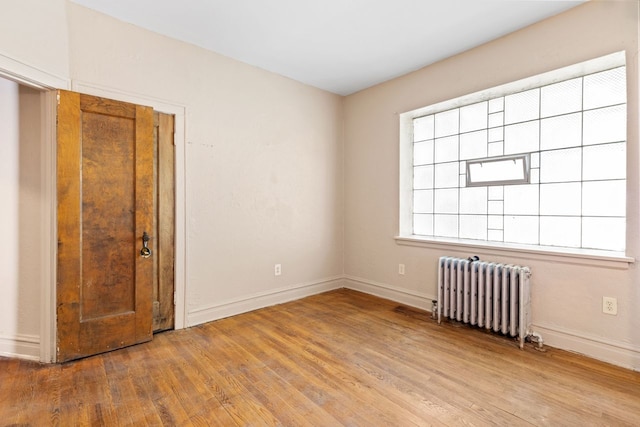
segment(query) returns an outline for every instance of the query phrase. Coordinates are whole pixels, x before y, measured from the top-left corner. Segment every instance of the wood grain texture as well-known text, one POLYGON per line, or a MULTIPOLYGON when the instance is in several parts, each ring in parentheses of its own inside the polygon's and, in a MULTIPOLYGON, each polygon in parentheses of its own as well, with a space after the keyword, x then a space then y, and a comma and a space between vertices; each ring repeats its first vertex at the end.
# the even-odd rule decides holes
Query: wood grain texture
POLYGON ((80 295, 79 278, 81 274, 81 253, 79 224, 81 220, 80 200, 81 174, 80 170, 81 152, 78 142, 80 138, 80 94, 60 90, 58 94, 57 147, 57 223, 58 245, 57 268, 57 328, 66 331, 62 334, 58 334, 58 354, 67 354, 71 358, 78 354, 80 326, 80 295))
POLYGON ((135 171, 136 151, 135 118, 124 118, 108 114, 83 111, 81 123, 81 193, 82 199, 81 239, 82 255, 81 288, 81 320, 85 321, 101 317, 135 311, 135 286, 134 275, 135 259, 132 250, 137 242, 133 232, 135 223, 135 171))
POLYGON ((59 90, 58 115, 57 119, 58 253, 57 311, 58 361, 64 361, 123 347, 151 339, 152 313, 152 260, 140 258, 143 231, 153 232, 153 112, 152 108, 59 90))
POLYGON ((138 244, 132 248, 132 255, 136 261, 135 268, 135 309, 136 317, 135 321, 136 329, 135 342, 139 343, 152 339, 153 313, 152 305, 153 279, 153 264, 151 259, 141 257, 139 252, 142 245, 142 237, 144 232, 152 232, 154 221, 153 193, 155 184, 153 174, 153 111, 151 107, 135 105, 136 114, 135 129, 136 134, 135 151, 135 234, 138 244))
POLYGON ((175 175, 174 116, 158 112, 154 112, 154 174, 156 185, 156 189, 154 197, 154 209, 156 213, 154 228, 154 237, 151 242, 156 255, 154 263, 154 278, 153 299, 154 303, 153 330, 158 331, 173 329, 174 325, 174 297, 175 233, 175 175))
POLYGON ((274 425, 297 426, 445 426, 476 425, 483 426, 580 425, 637 426, 640 419, 640 374, 550 347, 546 353, 538 352, 528 345, 521 351, 515 341, 452 323, 436 324, 426 312, 399 306, 393 302, 348 290, 338 290, 187 329, 160 334, 151 342, 60 365, 47 366, 19 360, 0 359, 0 425, 109 425, 253 426, 274 425))

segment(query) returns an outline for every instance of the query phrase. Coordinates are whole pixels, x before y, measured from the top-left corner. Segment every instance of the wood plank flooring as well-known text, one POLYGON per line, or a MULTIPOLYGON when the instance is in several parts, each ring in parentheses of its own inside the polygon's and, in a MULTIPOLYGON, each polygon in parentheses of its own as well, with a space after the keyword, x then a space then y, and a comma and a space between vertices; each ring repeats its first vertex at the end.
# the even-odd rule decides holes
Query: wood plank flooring
POLYGON ((427 314, 380 298, 342 289, 179 331, 158 334, 151 342, 61 365, 41 365, 30 362, 0 358, 0 426, 142 426, 147 425, 196 426, 456 426, 460 425, 497 426, 551 425, 555 426, 640 425, 640 374, 556 349, 540 354, 530 344, 522 352, 514 341, 450 323, 439 326, 427 314))

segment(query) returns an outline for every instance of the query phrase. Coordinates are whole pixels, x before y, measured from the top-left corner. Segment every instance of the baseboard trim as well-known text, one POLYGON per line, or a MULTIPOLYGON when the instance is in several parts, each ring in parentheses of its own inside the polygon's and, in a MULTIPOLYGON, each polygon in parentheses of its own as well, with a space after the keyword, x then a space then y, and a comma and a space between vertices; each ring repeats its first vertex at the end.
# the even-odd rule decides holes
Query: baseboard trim
POLYGON ((598 337, 588 336, 583 333, 545 324, 538 324, 534 323, 532 327, 534 331, 541 334, 545 343, 553 347, 577 353, 602 361, 626 368, 636 371, 640 371, 640 347, 629 344, 612 341, 598 337))
POLYGON ((346 288, 359 291, 376 296, 421 309, 431 311, 432 301, 438 299, 431 295, 404 290, 379 282, 353 276, 344 276, 344 282, 346 288))
POLYGON ((266 292, 254 294, 249 296, 215 305, 190 311, 187 315, 187 326, 193 326, 220 319, 287 302, 328 291, 343 288, 344 284, 343 276, 336 276, 311 282, 299 284, 266 292))
MULTIPOLYGON (((391 285, 354 276, 345 275, 333 277, 258 294, 193 311, 188 314, 188 326, 192 326, 274 305, 283 303, 339 288, 347 288, 394 301, 406 305, 430 311, 432 302, 438 297, 427 294, 401 289, 391 285)), ((546 324, 533 322, 533 331, 541 334, 546 345, 560 349, 582 354, 588 357, 640 372, 640 347, 630 344, 617 342, 546 324)), ((0 351, 4 348, 0 337, 0 351)))
POLYGON ((18 335, 12 337, 4 336, 0 336, 0 356, 6 357, 23 359, 36 361, 40 361, 40 339, 38 336, 18 334, 18 335))

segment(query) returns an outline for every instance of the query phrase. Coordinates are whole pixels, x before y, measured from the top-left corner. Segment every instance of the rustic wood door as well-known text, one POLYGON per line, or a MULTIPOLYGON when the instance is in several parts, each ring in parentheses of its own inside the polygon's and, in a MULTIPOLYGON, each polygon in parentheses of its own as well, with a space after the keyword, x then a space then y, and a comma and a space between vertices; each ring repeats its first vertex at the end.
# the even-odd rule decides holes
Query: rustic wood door
POLYGON ((153 254, 148 258, 142 257, 143 233, 153 233, 153 108, 59 90, 57 134, 58 242, 57 287, 57 316, 58 362, 66 361, 152 340, 152 312, 153 254))
POLYGON ((158 332, 174 328, 174 274, 175 252, 175 174, 174 115, 154 111, 154 176, 155 188, 154 207, 155 215, 154 234, 157 238, 151 240, 152 249, 156 255, 154 259, 153 316, 153 331, 158 332))

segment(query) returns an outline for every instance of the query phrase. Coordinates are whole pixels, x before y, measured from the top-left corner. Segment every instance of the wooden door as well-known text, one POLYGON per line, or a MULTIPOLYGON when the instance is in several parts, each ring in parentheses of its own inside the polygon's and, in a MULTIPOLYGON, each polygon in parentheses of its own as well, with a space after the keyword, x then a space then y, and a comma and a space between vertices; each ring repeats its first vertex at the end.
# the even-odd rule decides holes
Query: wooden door
POLYGON ((152 233, 153 221, 153 108, 59 90, 57 134, 58 241, 57 290, 57 327, 58 349, 57 360, 61 362, 112 350, 152 339, 152 302, 153 256, 145 259, 141 255, 143 232, 152 233))
POLYGON ((158 332, 174 328, 174 294, 175 226, 175 175, 174 116, 169 114, 154 112, 154 176, 155 188, 154 207, 155 215, 154 234, 157 238, 151 240, 153 250, 156 255, 154 262, 153 310, 153 331, 158 332))

